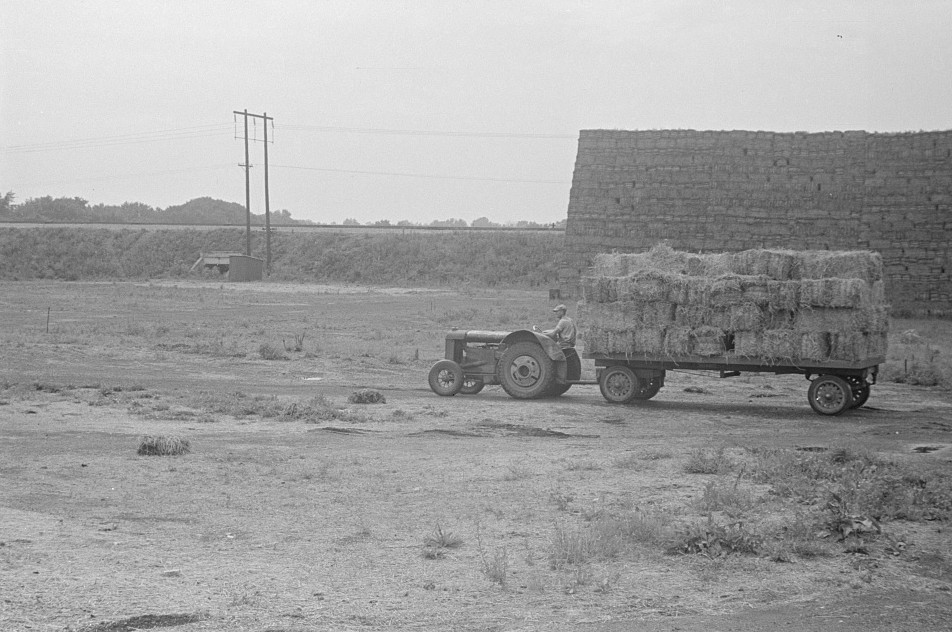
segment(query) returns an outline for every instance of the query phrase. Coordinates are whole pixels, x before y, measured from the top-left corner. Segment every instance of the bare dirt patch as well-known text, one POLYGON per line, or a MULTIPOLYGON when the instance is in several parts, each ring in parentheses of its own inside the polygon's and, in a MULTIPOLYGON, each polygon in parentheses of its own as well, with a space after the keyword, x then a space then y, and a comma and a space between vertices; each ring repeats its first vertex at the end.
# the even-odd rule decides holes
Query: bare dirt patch
MULTIPOLYGON (((0 288, 0 628, 102 631, 147 628, 182 630, 444 629, 475 630, 767 629, 782 624, 811 629, 945 629, 952 612, 952 564, 947 520, 887 520, 881 533, 850 544, 835 537, 807 538, 790 553, 676 554, 666 550, 665 533, 685 540, 685 529, 742 522, 775 544, 800 521, 777 498, 777 486, 756 481, 748 464, 766 448, 820 458, 842 448, 908 464, 950 469, 952 398, 941 390, 894 384, 876 385, 868 406, 830 420, 810 411, 802 377, 750 375, 723 381, 706 374, 672 374, 658 397, 639 406, 610 406, 593 386, 575 387, 557 400, 516 401, 494 386, 475 396, 437 397, 426 386, 426 370, 441 356, 448 327, 512 328, 545 321, 549 307, 542 293, 340 293, 177 285, 7 283, 0 288), (187 438, 191 452, 178 456, 139 456, 137 450, 144 435, 187 438), (381 391, 386 404, 351 404, 347 398, 361 388, 381 391), (729 473, 688 473, 701 457, 729 464, 729 473), (264 360, 258 350, 265 341, 286 350, 287 360, 264 360)), ((801 507, 804 514, 823 511, 823 497, 801 507)))

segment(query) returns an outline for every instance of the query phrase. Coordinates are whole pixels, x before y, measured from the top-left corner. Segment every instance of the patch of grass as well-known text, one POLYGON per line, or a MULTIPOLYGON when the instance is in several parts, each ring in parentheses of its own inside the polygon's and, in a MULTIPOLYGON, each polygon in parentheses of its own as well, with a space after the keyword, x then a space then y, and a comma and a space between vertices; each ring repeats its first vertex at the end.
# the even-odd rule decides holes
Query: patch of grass
POLYGON ((834 500, 838 512, 843 515, 870 518, 879 521, 901 519, 915 521, 952 519, 952 474, 938 466, 902 463, 883 459, 872 453, 847 447, 840 447, 818 452, 806 452, 772 449, 755 451, 756 461, 750 468, 750 475, 757 481, 770 484, 775 495, 806 504, 820 504, 834 500))
POLYGON ((612 461, 613 468, 635 471, 646 469, 647 465, 642 458, 637 455, 632 453, 628 453, 623 456, 619 456, 612 461))
POLYGON ((273 361, 282 361, 290 359, 283 350, 269 343, 264 343, 259 346, 258 352, 262 359, 273 361))
POLYGON ((334 404, 322 395, 318 395, 302 402, 294 402, 287 404, 280 414, 281 419, 300 421, 307 423, 317 423, 323 421, 337 420, 341 421, 360 422, 367 421, 364 416, 334 404))
POLYGON ((570 504, 574 501, 575 497, 573 494, 567 493, 557 489, 551 491, 549 497, 550 501, 554 504, 559 511, 567 511, 570 504))
POLYGON ((156 436, 145 436, 140 439, 137 454, 143 456, 174 456, 183 455, 189 453, 191 449, 188 439, 176 436, 167 436, 160 435, 156 436))
POLYGON ((480 525, 477 523, 476 529, 477 539, 477 549, 483 574, 493 583, 505 589, 508 579, 509 561, 508 552, 505 547, 496 547, 491 551, 487 551, 483 545, 480 525))
POLYGON ((820 557, 828 557, 834 555, 834 548, 827 539, 821 539, 816 536, 821 527, 804 512, 798 512, 792 518, 786 521, 777 537, 765 541, 762 548, 762 553, 766 558, 776 562, 792 562, 795 558, 808 559, 820 557))
POLYGON ((727 455, 724 447, 720 447, 715 449, 705 448, 700 448, 692 450, 683 468, 686 473, 695 474, 723 474, 732 471, 734 464, 727 455))
POLYGON ((697 554, 712 558, 718 558, 733 554, 758 555, 763 548, 765 537, 748 529, 741 520, 725 524, 719 524, 709 515, 705 523, 690 523, 682 529, 678 542, 668 549, 670 553, 697 554))
POLYGON ((231 393, 219 393, 201 392, 192 399, 191 406, 213 413, 228 415, 239 419, 256 416, 264 418, 274 418, 282 415, 286 407, 274 396, 257 395, 253 396, 238 391, 231 393))
POLYGON ((386 399, 384 395, 378 391, 371 389, 362 389, 352 393, 348 399, 349 402, 355 404, 382 404, 386 403, 386 399))
POLYGON ((523 480, 531 478, 534 474, 533 470, 527 466, 517 463, 509 463, 502 474, 502 480, 507 481, 514 481, 523 480))
POLYGON ((566 471, 597 471, 602 469, 602 467, 596 463, 591 461, 570 462, 566 467, 566 471))
POLYGON ((721 484, 712 480, 705 485, 701 496, 695 503, 698 509, 705 513, 722 512, 732 517, 738 517, 753 506, 755 501, 752 494, 749 490, 739 486, 740 480, 739 475, 733 483, 721 484))
POLYGON ((570 526, 564 522, 556 523, 550 543, 549 564, 553 570, 583 564, 588 562, 616 558, 637 546, 668 547, 673 539, 671 518, 664 513, 652 513, 635 510, 619 516, 602 514, 584 525, 570 526))
POLYGON ((438 522, 433 532, 427 535, 423 541, 423 556, 428 559, 440 559, 444 557, 447 550, 459 548, 464 545, 464 540, 459 536, 452 532, 444 529, 438 522))

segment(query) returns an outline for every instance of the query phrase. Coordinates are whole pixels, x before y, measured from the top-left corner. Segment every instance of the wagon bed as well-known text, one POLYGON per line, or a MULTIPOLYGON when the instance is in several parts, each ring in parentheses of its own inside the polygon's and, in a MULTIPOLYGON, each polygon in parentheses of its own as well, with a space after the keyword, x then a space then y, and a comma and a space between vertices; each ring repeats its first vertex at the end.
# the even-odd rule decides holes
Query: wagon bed
POLYGON ((701 370, 718 371, 721 377, 733 377, 745 372, 764 372, 778 374, 800 374, 812 381, 808 391, 808 400, 814 411, 826 415, 837 415, 851 408, 862 406, 868 400, 871 385, 875 384, 879 365, 885 361, 884 356, 873 356, 860 361, 775 360, 756 357, 683 355, 675 356, 646 354, 638 355, 614 353, 584 353, 583 358, 595 360, 599 386, 606 400, 617 403, 650 399, 663 387, 666 370, 701 370))

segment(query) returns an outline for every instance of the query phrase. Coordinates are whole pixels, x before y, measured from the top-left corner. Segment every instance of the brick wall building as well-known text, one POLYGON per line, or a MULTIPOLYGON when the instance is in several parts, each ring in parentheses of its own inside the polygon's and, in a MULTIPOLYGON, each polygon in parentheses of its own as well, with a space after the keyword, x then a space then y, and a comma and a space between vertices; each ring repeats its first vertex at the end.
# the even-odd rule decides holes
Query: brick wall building
POLYGON ((577 295, 578 281, 597 252, 643 252, 662 240, 677 249, 699 252, 718 252, 762 248, 853 250, 868 248, 884 255, 888 299, 895 310, 952 315, 952 131, 884 134, 859 131, 815 133, 669 130, 651 131, 582 130, 569 203, 560 285, 565 296, 577 295))

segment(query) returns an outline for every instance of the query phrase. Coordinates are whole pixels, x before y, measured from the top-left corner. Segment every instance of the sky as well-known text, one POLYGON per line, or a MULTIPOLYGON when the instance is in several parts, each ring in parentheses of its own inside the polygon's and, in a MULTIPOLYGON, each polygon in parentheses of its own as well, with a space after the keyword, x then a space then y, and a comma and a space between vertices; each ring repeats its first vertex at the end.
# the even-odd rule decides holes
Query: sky
MULTIPOLYGON (((13 191, 16 203, 39 197, 81 197, 93 205, 137 202, 162 209, 204 196, 245 204, 244 119, 234 111, 271 116, 268 151, 269 208, 319 223, 466 220, 556 222, 565 218, 580 129, 662 129, 806 131, 860 130, 890 132, 952 129, 952 1, 948 0, 574 0, 83 0, 0 0, 0 194, 13 191)), ((264 129, 262 119, 249 118, 251 211, 264 213, 264 129)))

